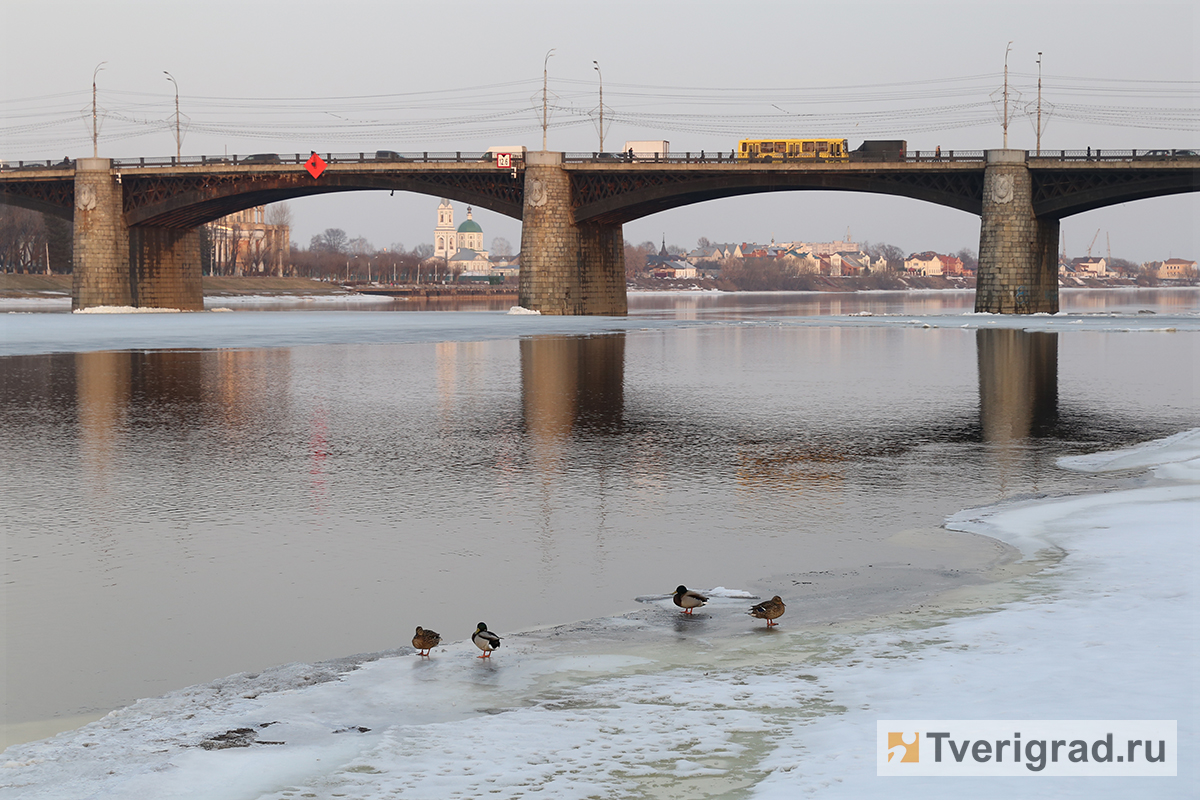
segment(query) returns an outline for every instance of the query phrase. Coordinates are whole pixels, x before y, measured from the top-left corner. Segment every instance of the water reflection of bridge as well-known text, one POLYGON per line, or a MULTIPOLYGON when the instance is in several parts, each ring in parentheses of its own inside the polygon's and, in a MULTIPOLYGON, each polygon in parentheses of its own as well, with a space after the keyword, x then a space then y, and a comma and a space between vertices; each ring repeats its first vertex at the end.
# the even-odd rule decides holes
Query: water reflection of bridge
MULTIPOLYGON (((666 481, 685 467, 672 451, 719 436, 734 469, 746 486, 806 486, 841 481, 845 466, 865 457, 892 457, 922 442, 971 441, 985 443, 1001 458, 1019 459, 1031 439, 1070 437, 1081 415, 1060 409, 1058 386, 1058 334, 987 328, 975 333, 978 370, 978 418, 938 418, 936 408, 900 430, 884 429, 864 418, 859 432, 843 431, 836 441, 799 428, 790 436, 786 424, 770 440, 740 426, 737 407, 721 409, 718 419, 697 420, 686 405, 631 406, 626 389, 626 334, 533 337, 519 341, 520 407, 492 408, 499 419, 522 420, 526 464, 549 475, 566 468, 582 446, 603 454, 613 447, 626 448, 607 457, 638 458, 646 481, 666 481)), ((174 443, 187 438, 189 430, 215 425, 231 445, 253 436, 256 420, 286 412, 291 401, 273 388, 289 382, 289 350, 238 351, 124 351, 11 357, 5 360, 6 374, 2 395, 9 410, 49 408, 70 412, 63 400, 71 397, 79 430, 81 455, 91 483, 102 487, 127 438, 162 435, 174 443)), ((1119 431, 1130 426, 1120 419, 1092 417, 1086 424, 1119 431)))
MULTIPOLYGON (((139 426, 222 424, 234 435, 252 422, 263 404, 274 406, 271 372, 286 368, 286 350, 219 351, 112 351, 7 358, 4 395, 22 408, 39 401, 60 405, 65 394, 74 395, 80 426, 103 451, 116 430, 127 430, 134 416, 139 426), (153 412, 131 414, 132 407, 153 412)), ((626 407, 625 386, 626 334, 618 333, 595 336, 546 336, 520 340, 521 406, 525 429, 537 442, 566 444, 571 438, 615 436, 633 427, 671 425, 670 420, 644 419, 626 407)), ((980 329, 976 334, 979 375, 979 438, 990 443, 1051 435, 1058 419, 1057 368, 1058 334, 1005 329, 980 329)), ((822 464, 836 463, 846 456, 827 444, 819 444, 806 455, 796 450, 792 456, 822 464)), ((685 407, 680 407, 676 425, 694 427, 685 407)))
MULTIPOLYGON (((590 435, 618 432, 622 426, 636 423, 623 408, 625 333, 584 337, 535 337, 521 341, 523 401, 527 429, 551 438, 565 438, 579 431, 590 435)), ((1058 418, 1057 370, 1058 333, 989 328, 976 331, 979 378, 979 427, 981 440, 993 442, 1051 435, 1058 418)), ((823 444, 810 453, 814 463, 840 462, 845 456, 823 444)), ((682 424, 686 424, 686 409, 681 409, 682 424)))

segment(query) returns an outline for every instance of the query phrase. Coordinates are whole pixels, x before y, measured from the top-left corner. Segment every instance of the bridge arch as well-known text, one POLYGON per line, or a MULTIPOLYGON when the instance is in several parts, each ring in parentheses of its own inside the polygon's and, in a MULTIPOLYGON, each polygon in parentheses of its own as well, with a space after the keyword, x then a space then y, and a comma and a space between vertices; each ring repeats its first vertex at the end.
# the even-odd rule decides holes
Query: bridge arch
POLYGON ((258 173, 208 171, 182 180, 175 176, 165 179, 160 176, 141 174, 124 177, 131 185, 125 200, 126 224, 170 228, 192 228, 244 209, 290 199, 334 193, 361 191, 402 191, 458 200, 520 220, 522 209, 522 185, 508 173, 497 174, 480 171, 477 166, 468 171, 435 173, 430 171, 364 173, 338 170, 332 165, 316 181, 306 173, 297 173, 294 168, 258 173))
POLYGON ((843 165, 758 165, 726 164, 697 168, 692 165, 664 165, 663 169, 623 175, 604 168, 567 167, 571 174, 575 219, 580 222, 620 224, 663 211, 716 199, 751 194, 791 191, 840 191, 880 194, 912 198, 976 214, 981 214, 984 164, 976 163, 946 164, 946 171, 917 170, 908 165, 876 165, 868 169, 847 171, 843 165))
POLYGON ((1032 203, 1036 216, 1060 219, 1089 211, 1142 199, 1200 191, 1200 167, 1182 168, 1168 162, 1157 164, 1116 163, 1057 162, 1050 160, 1030 159, 1029 166, 1033 182, 1032 203))
POLYGON ((73 171, 65 171, 60 168, 39 170, 36 176, 23 176, 15 180, 8 180, 0 184, 0 202, 29 210, 51 215, 72 222, 74 221, 75 189, 73 171))

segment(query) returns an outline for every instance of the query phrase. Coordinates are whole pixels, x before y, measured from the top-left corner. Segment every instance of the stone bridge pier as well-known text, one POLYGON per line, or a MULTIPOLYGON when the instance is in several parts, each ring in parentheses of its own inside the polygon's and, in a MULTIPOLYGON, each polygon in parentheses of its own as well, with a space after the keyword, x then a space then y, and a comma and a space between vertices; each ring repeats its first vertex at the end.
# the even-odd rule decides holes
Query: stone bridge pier
POLYGON ((526 159, 518 303, 525 308, 552 315, 625 315, 627 311, 625 280, 623 228, 619 223, 576 222, 572 208, 570 175, 563 169, 561 152, 527 152, 526 159))
POLYGON ((1060 221, 1056 218, 1037 217, 1033 211, 1032 193, 1033 182, 1024 151, 1016 150, 987 150, 984 176, 975 311, 1009 314, 1056 313, 1059 309, 1057 253, 1060 221))
POLYGON ((203 310, 199 229, 174 229, 149 226, 128 226, 125 221, 121 178, 108 159, 82 158, 77 161, 75 178, 73 310, 102 306, 124 306, 191 310, 203 310))

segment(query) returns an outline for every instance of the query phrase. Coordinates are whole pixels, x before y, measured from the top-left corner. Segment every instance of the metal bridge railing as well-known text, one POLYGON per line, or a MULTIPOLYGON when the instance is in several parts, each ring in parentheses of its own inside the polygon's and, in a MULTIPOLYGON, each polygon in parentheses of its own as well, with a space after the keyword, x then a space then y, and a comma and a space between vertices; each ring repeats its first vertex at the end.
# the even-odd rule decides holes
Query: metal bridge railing
POLYGON ((27 169, 74 169, 74 162, 69 159, 63 159, 59 161, 47 160, 27 160, 11 162, 0 160, 0 171, 9 171, 27 169))
MULTIPOLYGON (((265 153, 241 155, 172 157, 112 158, 112 165, 124 169, 144 167, 148 168, 233 165, 257 166, 282 165, 303 165, 312 156, 312 152, 289 154, 265 153)), ((425 152, 374 151, 353 153, 317 153, 326 164, 386 164, 409 163, 491 163, 494 159, 494 154, 475 151, 425 152)))
POLYGON ((1129 150, 1103 150, 1090 148, 1085 150, 1055 150, 1027 151, 1027 158, 1030 162, 1038 160, 1060 162, 1083 161, 1115 162, 1138 161, 1157 161, 1164 162, 1200 160, 1200 150, 1173 149, 1129 150))
POLYGON ((851 153, 847 159, 832 159, 770 156, 752 159, 738 158, 736 152, 677 152, 666 154, 636 154, 631 157, 626 153, 566 153, 563 160, 567 163, 652 163, 675 164, 748 164, 781 163, 785 164, 844 163, 848 161, 853 163, 942 162, 981 162, 985 160, 985 150, 926 150, 906 152, 904 156, 880 157, 876 154, 870 154, 876 157, 861 157, 851 153))
MULTIPOLYGON (((843 161, 804 158, 740 159, 731 151, 713 152, 704 151, 630 156, 626 153, 577 152, 564 154, 564 163, 620 164, 625 163, 698 164, 773 163, 792 164, 847 163, 843 161)), ((289 154, 266 153, 243 155, 118 158, 112 159, 112 165, 121 169, 222 166, 303 165, 311 156, 312 152, 289 154)), ((1103 149, 1025 151, 1029 162, 1117 162, 1140 161, 1155 162, 1200 161, 1200 149, 1104 150, 1103 149)), ((475 151, 433 152, 380 151, 318 154, 328 164, 372 164, 377 165, 415 163, 437 164, 456 163, 485 165, 493 162, 495 154, 475 151)), ((986 150, 938 150, 907 151, 902 157, 870 158, 850 154, 849 163, 945 163, 986 161, 986 150)), ((0 161, 0 171, 7 172, 26 169, 73 169, 76 163, 68 158, 60 161, 44 160, 0 161)), ((514 154, 513 162, 518 169, 522 166, 521 156, 514 154)))

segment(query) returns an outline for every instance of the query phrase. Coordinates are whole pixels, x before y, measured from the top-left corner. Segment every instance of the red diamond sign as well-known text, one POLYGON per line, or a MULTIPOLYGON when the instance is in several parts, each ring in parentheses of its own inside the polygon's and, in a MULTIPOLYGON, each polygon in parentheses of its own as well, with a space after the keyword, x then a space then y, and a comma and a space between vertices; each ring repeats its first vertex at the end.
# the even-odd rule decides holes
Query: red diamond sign
POLYGON ((305 163, 306 169, 314 179, 318 179, 324 171, 327 163, 314 151, 305 163))

